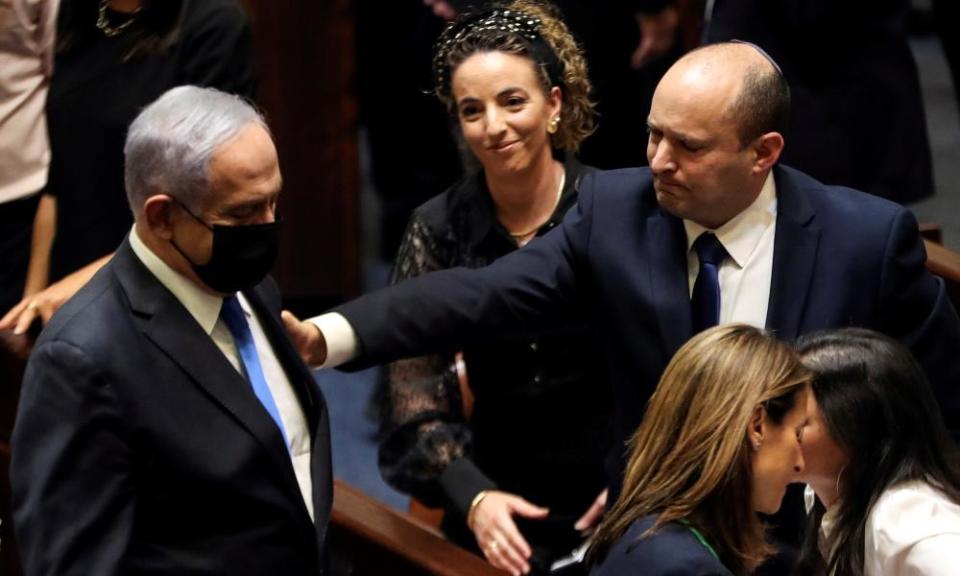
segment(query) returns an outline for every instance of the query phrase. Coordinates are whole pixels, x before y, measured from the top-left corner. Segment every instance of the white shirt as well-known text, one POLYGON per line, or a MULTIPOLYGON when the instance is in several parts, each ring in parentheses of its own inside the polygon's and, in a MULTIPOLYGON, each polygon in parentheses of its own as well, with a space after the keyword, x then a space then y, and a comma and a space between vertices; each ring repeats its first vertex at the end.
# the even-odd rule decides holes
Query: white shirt
POLYGON ((720 266, 718 273, 721 297, 720 323, 742 322, 761 328, 765 327, 771 286, 777 209, 777 200, 774 179, 771 172, 754 202, 739 214, 714 231, 688 220, 683 221, 687 237, 688 255, 688 284, 691 297, 699 268, 699 259, 692 245, 700 235, 708 231, 714 233, 729 255, 720 266))
MULTIPOLYGON (((309 514, 313 519, 312 476, 310 465, 312 445, 310 431, 304 414, 289 379, 276 356, 259 320, 242 293, 237 292, 237 298, 246 317, 254 340, 265 379, 279 411, 286 435, 296 479, 309 514)), ((204 291, 191 280, 177 272, 152 252, 139 238, 135 226, 129 236, 132 250, 148 269, 182 304, 223 353, 232 366, 246 379, 245 370, 231 333, 225 323, 219 318, 223 299, 204 291)))
POLYGON ((50 155, 44 109, 53 63, 54 41, 58 0, 0 0, 0 203, 16 200, 38 192, 46 183, 50 155))
MULTIPOLYGON (((890 488, 883 493, 869 512, 865 528, 864 549, 865 553, 864 576, 946 576, 960 573, 960 505, 947 499, 940 491, 923 481, 909 481, 890 488)), ((829 541, 832 523, 821 526, 822 541, 829 541)), ((812 491, 808 486, 807 490, 809 503, 812 491)), ((834 505, 823 517, 830 516, 834 505)))
MULTIPOLYGON (((771 285, 777 209, 775 182, 771 171, 766 179, 759 195, 750 206, 718 229, 713 231, 730 256, 721 266, 718 273, 721 295, 720 323, 741 322, 761 328, 765 327, 771 285)), ((346 319, 338 313, 329 313, 309 319, 322 331, 327 347, 327 357, 321 367, 335 367, 354 358, 357 354, 358 344, 355 332, 346 319)), ((697 237, 707 229, 691 221, 683 220, 688 242, 688 272, 689 288, 691 295, 699 267, 699 261, 692 246, 697 237)))

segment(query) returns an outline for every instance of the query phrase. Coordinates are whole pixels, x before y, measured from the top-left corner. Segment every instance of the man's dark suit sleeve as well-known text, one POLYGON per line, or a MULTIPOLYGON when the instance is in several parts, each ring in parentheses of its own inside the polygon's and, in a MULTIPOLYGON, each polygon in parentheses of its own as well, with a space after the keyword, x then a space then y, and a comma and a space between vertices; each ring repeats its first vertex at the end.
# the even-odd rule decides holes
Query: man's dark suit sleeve
POLYGON ((334 310, 346 318, 357 335, 360 357, 345 368, 352 369, 443 349, 456 349, 468 343, 502 331, 520 331, 544 328, 568 320, 582 302, 587 283, 583 281, 590 236, 594 175, 589 174, 581 180, 578 205, 569 211, 561 226, 523 248, 479 269, 455 268, 434 272, 411 279, 352 301, 334 310))
POLYGON ((13 438, 11 473, 15 526, 26 573, 33 575, 111 575, 124 573, 123 562, 131 535, 135 509, 130 467, 129 434, 121 422, 110 385, 102 380, 90 360, 82 350, 68 343, 48 340, 34 351, 25 376, 13 438))
POLYGON ((918 361, 923 365, 940 404, 948 427, 955 438, 960 438, 960 321, 948 297, 943 280, 932 275, 925 267, 926 254, 914 215, 902 208, 892 222, 884 257, 880 288, 880 330, 897 338, 911 348, 918 361))

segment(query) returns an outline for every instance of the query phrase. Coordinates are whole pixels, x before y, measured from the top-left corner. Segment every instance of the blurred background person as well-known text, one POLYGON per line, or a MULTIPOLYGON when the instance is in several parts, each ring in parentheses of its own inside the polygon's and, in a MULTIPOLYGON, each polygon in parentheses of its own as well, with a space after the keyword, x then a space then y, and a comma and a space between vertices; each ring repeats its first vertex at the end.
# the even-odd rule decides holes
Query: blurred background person
POLYGON ((53 63, 57 5, 57 0, 1 0, 0 5, 0 231, 0 311, 5 312, 18 302, 23 294, 30 252, 32 226, 40 191, 46 183, 50 155, 44 109, 53 63))
MULTIPOLYGON (((906 27, 910 0, 884 0, 869 2, 856 0, 712 0, 706 2, 704 41, 710 43, 741 39, 759 45, 779 64, 791 88, 793 101, 788 148, 784 149, 783 162, 824 182, 851 187, 905 204, 931 196, 934 191, 931 155, 916 65, 908 43, 906 27)), ((656 38, 677 38, 678 18, 669 18, 669 9, 694 4, 683 0, 622 0, 647 13, 647 35, 656 38)), ((697 17, 695 9, 682 11, 686 18, 697 17)), ((658 49, 663 51, 665 42, 658 42, 658 49)))
POLYGON ((173 86, 185 84, 208 86, 252 98, 255 90, 253 45, 247 17, 235 0, 73 0, 62 5, 58 20, 57 56, 46 109, 50 136, 51 159, 49 178, 37 211, 30 265, 24 298, 0 321, 0 330, 13 328, 22 333, 38 314, 44 321, 106 262, 134 222, 125 200, 122 150, 127 127, 140 109, 173 86))
MULTIPOLYGON (((554 329, 507 335, 463 349, 463 374, 458 374, 454 351, 392 363, 389 369, 389 387, 384 426, 387 434, 380 448, 380 468, 389 482, 426 503, 444 508, 443 530, 453 541, 484 554, 492 564, 514 573, 546 574, 553 559, 569 554, 602 511, 603 499, 593 506, 605 483, 602 464, 610 409, 610 391, 597 343, 585 321, 566 317, 554 329), (465 413, 464 395, 469 397, 472 414, 465 413), (460 378, 469 383, 461 390, 460 378)), ((545 4, 518 0, 502 7, 468 14, 447 28, 437 43, 434 63, 436 93, 456 122, 473 164, 466 177, 418 208, 410 219, 394 269, 393 283, 443 268, 484 266, 554 228, 577 199, 577 183, 587 169, 574 158, 579 145, 594 129, 594 117, 585 58, 567 28, 545 4)))
POLYGON ((811 575, 928 576, 955 574, 960 563, 960 473, 957 450, 948 435, 933 393, 922 370, 905 347, 885 336, 868 330, 851 328, 802 336, 797 345, 804 364, 816 372, 808 402, 809 426, 803 437, 808 505, 812 510, 799 573, 811 575))
POLYGON ((916 65, 907 39, 906 24, 910 0, 883 0, 867 2, 860 0, 716 0, 707 30, 707 41, 738 39, 758 43, 781 66, 793 93, 790 144, 785 150, 782 161, 825 182, 848 186, 902 203, 923 199, 934 193, 931 155, 916 65))
POLYGON ((659 575, 663 576, 750 574, 774 549, 765 539, 765 529, 756 512, 771 514, 779 509, 787 487, 805 467, 799 441, 806 421, 806 399, 810 374, 800 363, 791 349, 760 329, 740 324, 730 324, 703 331, 688 341, 671 360, 651 398, 642 423, 630 441, 631 452, 620 497, 602 521, 592 541, 593 576, 659 575))

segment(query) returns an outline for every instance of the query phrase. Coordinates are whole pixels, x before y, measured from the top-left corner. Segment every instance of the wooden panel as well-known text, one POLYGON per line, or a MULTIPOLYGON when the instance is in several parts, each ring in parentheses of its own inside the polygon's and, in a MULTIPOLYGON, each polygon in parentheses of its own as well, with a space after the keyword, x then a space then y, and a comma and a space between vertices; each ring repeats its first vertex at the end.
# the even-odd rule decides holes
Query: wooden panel
POLYGON ((345 483, 336 481, 329 546, 333 574, 350 574, 354 576, 380 576, 384 574, 402 574, 406 576, 502 576, 507 573, 494 568, 481 558, 449 542, 436 530, 369 497, 345 483))
POLYGON ((937 244, 943 244, 942 233, 942 226, 936 223, 926 222, 919 222, 919 228, 921 237, 937 244))
POLYGON ((947 292, 956 309, 960 311, 960 254, 941 245, 924 239, 927 255, 927 268, 933 273, 941 277, 945 280, 947 292))
POLYGON ((298 300, 320 300, 327 303, 359 294, 361 266, 358 153, 357 149, 358 115, 354 86, 355 51, 353 2, 349 0, 242 0, 253 22, 260 82, 258 98, 276 138, 284 182, 281 210, 284 219, 279 260, 275 275, 286 298, 298 300))

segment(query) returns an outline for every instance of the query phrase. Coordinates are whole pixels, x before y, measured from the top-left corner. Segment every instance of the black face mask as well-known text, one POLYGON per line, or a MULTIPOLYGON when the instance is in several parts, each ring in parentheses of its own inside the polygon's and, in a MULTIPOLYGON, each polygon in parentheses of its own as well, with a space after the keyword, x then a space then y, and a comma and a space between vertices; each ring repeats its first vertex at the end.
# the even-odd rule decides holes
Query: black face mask
POLYGON ((190 263, 193 270, 203 283, 219 293, 232 293, 254 287, 264 279, 272 267, 278 254, 280 218, 271 223, 247 225, 210 225, 191 212, 185 205, 177 201, 183 209, 202 225, 212 231, 213 237, 211 256, 207 264, 196 264, 171 238, 171 244, 190 263))

